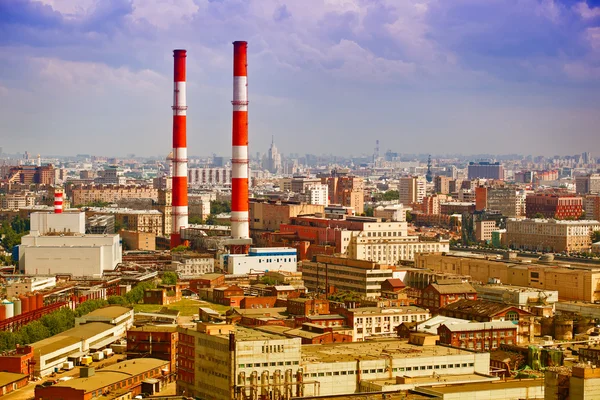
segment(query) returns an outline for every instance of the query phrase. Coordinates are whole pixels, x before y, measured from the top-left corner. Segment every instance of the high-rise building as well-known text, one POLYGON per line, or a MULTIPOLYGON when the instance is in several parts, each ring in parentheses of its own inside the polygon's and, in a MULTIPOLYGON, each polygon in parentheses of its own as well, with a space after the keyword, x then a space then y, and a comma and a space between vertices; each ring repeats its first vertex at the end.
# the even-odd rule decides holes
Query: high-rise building
POLYGON ((575 178, 576 182, 576 194, 600 194, 600 174, 587 174, 589 175, 578 176, 575 178))
POLYGON ((449 194, 450 192, 450 182, 453 178, 446 176, 439 175, 435 177, 434 182, 434 189, 436 193, 441 194, 449 194))
POLYGON ((347 207, 353 208, 356 214, 362 214, 364 211, 364 183, 363 178, 346 175, 340 175, 335 172, 329 176, 321 178, 321 183, 328 185, 329 204, 338 204, 347 207))
POLYGON ((468 166, 468 179, 475 179, 479 178, 504 180, 504 168, 500 162, 490 163, 492 162, 470 162, 468 166))
POLYGON ((426 182, 425 178, 421 177, 402 177, 399 181, 398 187, 399 195, 399 201, 406 206, 415 203, 421 203, 426 194, 426 182))
POLYGON ((308 186, 306 190, 307 197, 310 205, 311 204, 329 206, 328 197, 328 185, 324 184, 313 184, 308 186))
POLYGON ((279 153, 277 148, 274 143, 274 139, 273 137, 271 145, 267 153, 263 162, 263 168, 274 174, 282 173, 282 159, 279 153))

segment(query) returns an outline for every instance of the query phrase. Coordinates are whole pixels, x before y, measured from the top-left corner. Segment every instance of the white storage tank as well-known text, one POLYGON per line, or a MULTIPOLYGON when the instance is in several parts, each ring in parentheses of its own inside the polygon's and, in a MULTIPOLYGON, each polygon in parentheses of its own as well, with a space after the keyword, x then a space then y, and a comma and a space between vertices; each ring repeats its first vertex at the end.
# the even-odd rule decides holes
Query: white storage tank
POLYGON ((13 302, 14 316, 18 316, 19 315, 22 313, 22 304, 20 299, 18 298, 13 298, 12 301, 13 302))
POLYGON ((4 305, 6 311, 5 315, 7 320, 8 319, 14 317, 14 307, 13 303, 6 299, 2 301, 2 305, 4 305))

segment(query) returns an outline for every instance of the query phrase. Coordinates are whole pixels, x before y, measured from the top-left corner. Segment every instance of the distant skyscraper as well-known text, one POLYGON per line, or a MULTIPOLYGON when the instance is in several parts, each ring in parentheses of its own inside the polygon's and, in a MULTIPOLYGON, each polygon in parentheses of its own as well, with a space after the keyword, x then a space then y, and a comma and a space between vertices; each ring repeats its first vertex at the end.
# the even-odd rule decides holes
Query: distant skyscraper
POLYGON ((279 153, 277 148, 274 143, 274 138, 272 138, 271 146, 264 160, 263 164, 263 168, 274 174, 282 173, 282 163, 281 156, 279 153))

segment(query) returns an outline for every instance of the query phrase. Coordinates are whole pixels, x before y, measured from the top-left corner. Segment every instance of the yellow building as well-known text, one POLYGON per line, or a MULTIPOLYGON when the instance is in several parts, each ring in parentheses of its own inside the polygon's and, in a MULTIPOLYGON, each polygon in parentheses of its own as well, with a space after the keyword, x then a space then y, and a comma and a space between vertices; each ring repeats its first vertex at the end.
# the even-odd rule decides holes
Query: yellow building
POLYGON ((600 300, 600 268, 578 267, 562 267, 548 258, 547 262, 532 263, 517 259, 507 260, 490 259, 479 256, 472 257, 451 255, 444 255, 437 253, 415 254, 415 267, 443 273, 470 276, 473 282, 487 283, 490 278, 498 279, 502 284, 558 291, 560 300, 572 300, 592 302, 600 300))
POLYGON ((305 203, 300 203, 274 202, 251 200, 249 207, 250 231, 275 231, 279 230, 281 224, 290 224, 290 217, 295 217, 299 215, 308 215, 318 213, 324 213, 324 205, 313 205, 305 203))

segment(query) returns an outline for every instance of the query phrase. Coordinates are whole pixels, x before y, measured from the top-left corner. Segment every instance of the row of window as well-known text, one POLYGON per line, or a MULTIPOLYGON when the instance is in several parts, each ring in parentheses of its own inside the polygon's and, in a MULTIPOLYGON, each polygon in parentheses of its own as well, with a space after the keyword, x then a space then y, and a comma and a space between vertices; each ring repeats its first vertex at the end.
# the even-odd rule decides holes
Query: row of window
POLYGON ((278 362, 269 362, 257 363, 239 364, 238 367, 241 368, 248 368, 265 367, 282 366, 299 365, 299 361, 280 361, 278 362))
MULTIPOLYGON (((455 364, 424 365, 420 366, 392 368, 393 372, 404 372, 430 370, 434 370, 453 368, 461 368, 474 367, 474 363, 457 363, 455 364)), ((312 378, 329 376, 352 375, 357 374, 357 371, 352 370, 350 371, 338 371, 328 372, 310 373, 305 373, 304 376, 306 378, 312 377, 312 378)), ((359 372, 363 374, 369 374, 384 373, 384 369, 380 368, 381 369, 364 369, 359 372)))

